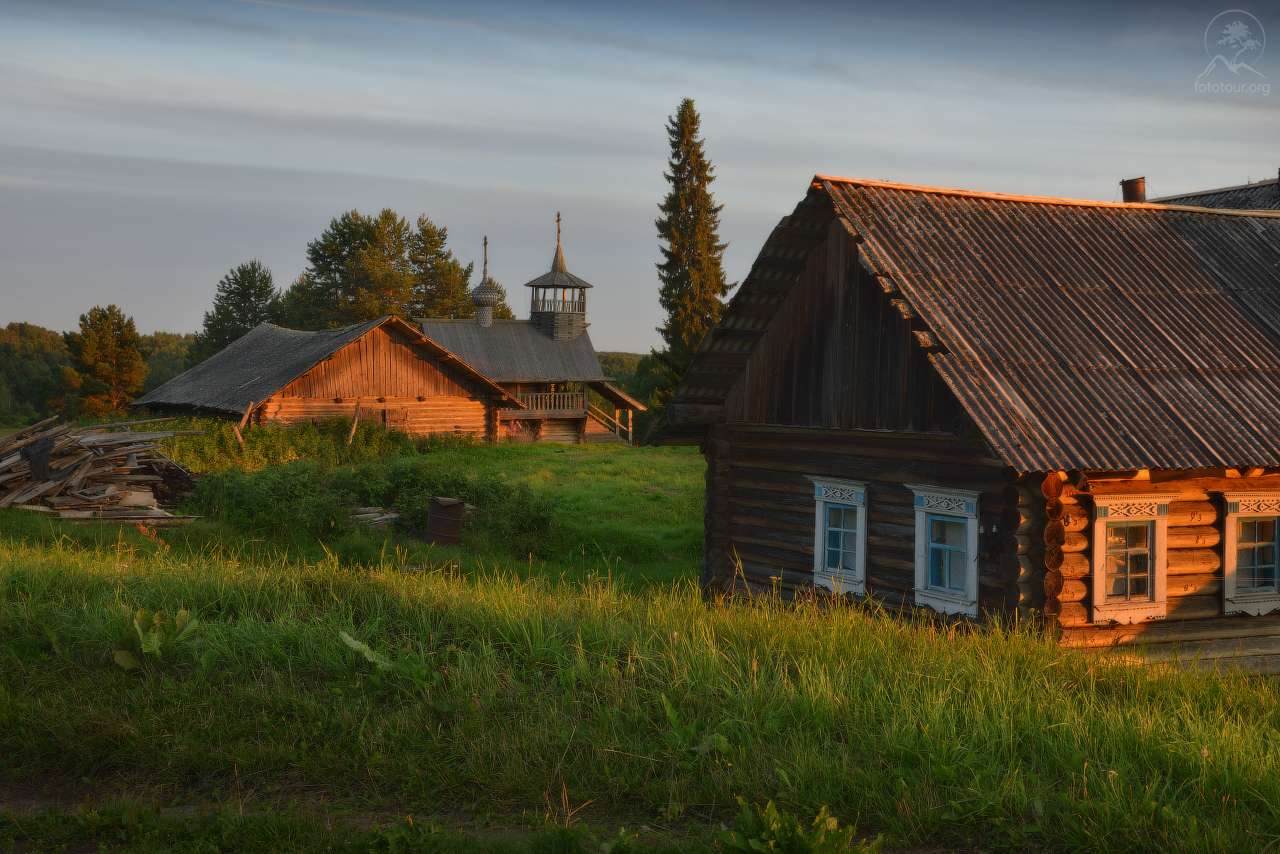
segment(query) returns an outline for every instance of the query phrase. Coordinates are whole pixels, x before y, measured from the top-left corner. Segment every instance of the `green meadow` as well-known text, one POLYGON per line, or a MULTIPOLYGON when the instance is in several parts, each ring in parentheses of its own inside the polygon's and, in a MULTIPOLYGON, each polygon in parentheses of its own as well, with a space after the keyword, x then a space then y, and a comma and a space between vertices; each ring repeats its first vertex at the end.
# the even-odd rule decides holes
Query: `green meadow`
POLYGON ((23 510, 0 510, 0 768, 12 806, 0 815, 0 850, 167 851, 429 851, 555 854, 738 850, 722 829, 740 815, 738 799, 783 811, 772 832, 738 818, 748 849, 803 853, 913 846, 969 851, 1269 851, 1280 841, 1280 695, 1274 683, 1237 674, 1145 669, 1105 656, 1060 650, 1031 626, 966 631, 845 603, 704 600, 695 584, 700 556, 702 461, 695 449, 473 444, 364 433, 348 446, 340 425, 249 432, 243 449, 213 424, 206 436, 174 440, 171 455, 205 475, 184 510, 203 517, 185 528, 151 530, 63 523, 23 510), (474 504, 457 547, 426 546, 409 530, 431 494, 452 494, 474 504), (399 530, 375 533, 349 524, 351 507, 394 506, 410 521, 399 530), (825 806, 849 836, 784 831, 797 816, 803 829, 825 806))

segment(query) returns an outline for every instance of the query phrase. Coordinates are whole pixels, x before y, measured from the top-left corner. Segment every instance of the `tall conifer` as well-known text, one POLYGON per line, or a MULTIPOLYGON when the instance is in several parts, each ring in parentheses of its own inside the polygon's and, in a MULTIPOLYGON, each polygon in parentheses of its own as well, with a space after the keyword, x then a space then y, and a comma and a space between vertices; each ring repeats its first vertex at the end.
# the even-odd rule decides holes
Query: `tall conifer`
POLYGON ((235 267, 218 283, 212 311, 204 314, 203 328, 187 351, 185 359, 186 367, 190 368, 217 353, 263 322, 277 322, 279 313, 279 294, 274 286, 271 271, 257 259, 235 267))
POLYGON ((661 376, 656 394, 658 404, 664 404, 674 391, 708 329, 718 321, 725 306, 722 299, 730 289, 721 264, 726 244, 718 242, 720 206, 716 205, 708 187, 714 179, 714 169, 704 151, 704 140, 699 138, 700 118, 691 99, 683 99, 674 117, 670 117, 667 128, 671 150, 668 166, 670 171, 664 174, 671 188, 660 206, 661 217, 655 222, 661 241, 664 260, 658 267, 660 283, 660 303, 668 315, 660 330, 667 348, 653 353, 661 376))

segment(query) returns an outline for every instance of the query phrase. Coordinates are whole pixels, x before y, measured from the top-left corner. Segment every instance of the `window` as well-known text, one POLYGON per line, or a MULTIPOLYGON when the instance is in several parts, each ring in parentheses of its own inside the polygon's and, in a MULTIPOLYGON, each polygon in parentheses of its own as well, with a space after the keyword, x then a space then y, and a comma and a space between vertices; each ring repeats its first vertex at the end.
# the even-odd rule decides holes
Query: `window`
POLYGON ((1179 493, 1138 493, 1094 496, 1095 517, 1092 527, 1093 541, 1091 617, 1094 622, 1114 622, 1126 624, 1162 618, 1166 615, 1167 539, 1169 504, 1182 499, 1179 493))
POLYGON ((977 616, 978 576, 978 492, 914 484, 905 484, 914 493, 915 521, 915 604, 929 606, 942 613, 977 616))
POLYGON ((1280 569, 1277 536, 1280 519, 1280 496, 1273 492, 1241 493, 1223 494, 1226 513, 1223 528, 1223 592, 1225 613, 1265 614, 1280 607, 1280 569))
POLYGON ((966 519, 930 515, 928 519, 929 525, 929 588, 954 591, 962 595, 966 587, 967 523, 966 519))
POLYGON ((1151 600, 1152 587, 1150 583, 1151 569, 1151 535, 1153 522, 1135 524, 1107 523, 1105 575, 1105 599, 1106 603, 1146 602, 1151 600))
POLYGON ((863 596, 865 589, 866 519, 866 483, 819 477, 808 477, 814 485, 816 506, 815 518, 814 584, 837 594, 852 593, 863 596))

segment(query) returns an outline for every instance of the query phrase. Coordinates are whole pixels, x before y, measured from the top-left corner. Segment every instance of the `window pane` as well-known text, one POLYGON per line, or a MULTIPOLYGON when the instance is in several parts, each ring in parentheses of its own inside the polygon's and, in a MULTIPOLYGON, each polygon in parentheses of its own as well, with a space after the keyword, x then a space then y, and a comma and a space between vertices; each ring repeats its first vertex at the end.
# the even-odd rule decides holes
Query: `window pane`
POLYGON ((1149 571, 1149 555, 1144 553, 1129 554, 1129 571, 1131 575, 1146 575, 1149 571))
POLYGON ((828 527, 840 527, 841 517, 841 509, 838 507, 828 505, 828 527))
POLYGON ((1275 566, 1275 545, 1269 544, 1257 547, 1255 566, 1260 567, 1275 566))
POLYGON ((842 544, 842 537, 840 531, 829 530, 827 536, 827 547, 830 549, 840 549, 842 544))
POLYGON ((1238 541, 1241 545, 1250 544, 1257 542, 1256 535, 1256 522, 1252 521, 1241 521, 1239 524, 1238 541))
POLYGON ((962 521, 956 521, 935 518, 931 520, 931 542, 954 547, 964 548, 966 544, 966 523, 962 521))
POLYGON ((1276 567, 1273 565, 1257 571, 1254 584, 1259 588, 1276 588, 1276 567))
POLYGON ((930 549, 930 585, 937 587, 945 587, 945 567, 946 553, 944 549, 930 549))
POLYGON ((1275 519, 1270 520, 1257 521, 1257 542, 1262 543, 1275 543, 1275 519))
POLYGON ((1237 569, 1253 568, 1255 553, 1253 546, 1239 548, 1237 551, 1237 569))
POLYGON ((844 551, 842 554, 842 568, 852 571, 856 568, 856 555, 854 551, 844 551))
POLYGON ((1123 550, 1127 547, 1126 529, 1122 526, 1108 526, 1107 531, 1107 551, 1114 551, 1123 550))
POLYGON ((1239 590, 1253 589, 1256 585, 1256 571, 1251 567, 1237 569, 1236 585, 1239 590))
POLYGON ((828 549, 827 552, 826 567, 833 570, 840 568, 840 551, 832 549, 828 549))
POLYGON ((1130 599, 1149 598, 1148 591, 1148 579, 1145 575, 1138 577, 1132 577, 1130 580, 1130 599))
POLYGON ((963 591, 965 588, 965 573, 966 553, 961 551, 951 551, 948 553, 949 571, 949 588, 955 590, 963 591))
POLYGON ((1121 575, 1112 576, 1108 575, 1106 580, 1105 593, 1107 601, 1124 600, 1127 594, 1127 582, 1125 576, 1121 575))
POLYGON ((1148 548, 1148 525, 1128 527, 1128 536, 1129 548, 1145 549, 1148 548))

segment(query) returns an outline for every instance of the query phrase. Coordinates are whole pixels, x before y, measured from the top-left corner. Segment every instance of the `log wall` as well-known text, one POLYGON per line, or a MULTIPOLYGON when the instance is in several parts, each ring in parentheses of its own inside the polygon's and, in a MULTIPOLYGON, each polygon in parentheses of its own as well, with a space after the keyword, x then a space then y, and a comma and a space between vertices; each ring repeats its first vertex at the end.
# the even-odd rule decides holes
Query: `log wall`
POLYGON ((361 337, 302 375, 257 407, 252 421, 292 423, 335 416, 352 418, 359 402, 361 422, 372 422, 413 434, 449 433, 490 438, 494 436, 494 412, 488 390, 431 356, 398 331, 378 328, 361 337))
POLYGON ((906 482, 980 491, 980 545, 980 605, 987 611, 1005 610, 1005 585, 1000 573, 998 536, 992 535, 1003 506, 1003 463, 989 454, 983 442, 930 435, 733 424, 712 426, 706 446, 706 485, 703 586, 709 589, 767 592, 776 588, 785 598, 812 587, 815 533, 814 485, 804 476, 826 476, 867 482, 867 588, 872 596, 892 606, 914 602, 914 500, 906 482))

